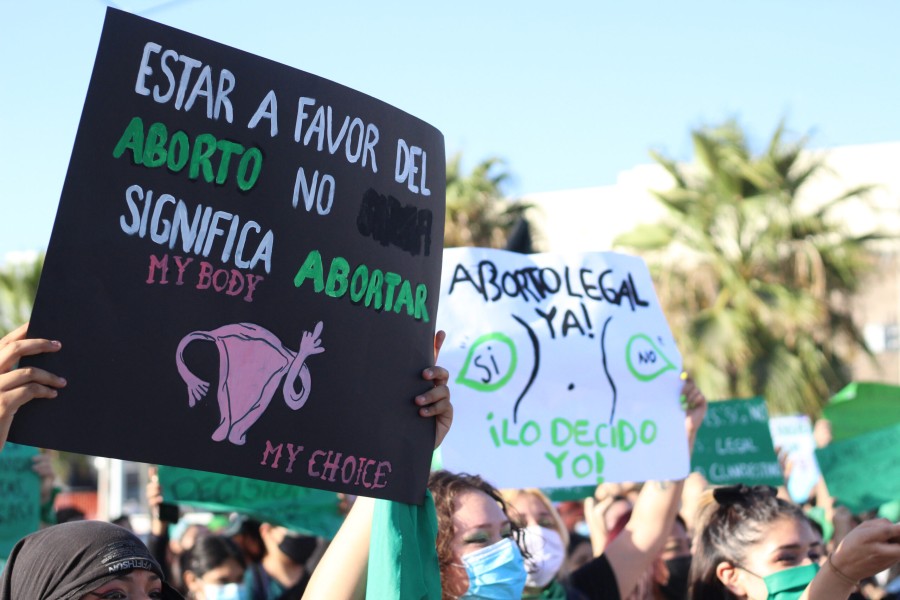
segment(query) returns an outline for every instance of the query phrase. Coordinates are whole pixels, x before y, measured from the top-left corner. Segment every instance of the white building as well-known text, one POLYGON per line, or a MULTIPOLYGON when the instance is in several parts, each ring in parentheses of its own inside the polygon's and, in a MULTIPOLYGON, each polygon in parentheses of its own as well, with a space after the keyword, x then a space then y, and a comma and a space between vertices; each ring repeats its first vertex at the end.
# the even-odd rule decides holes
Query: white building
MULTIPOLYGON (((853 233, 860 234, 876 231, 898 237, 894 240, 877 243, 878 265, 873 275, 854 302, 853 311, 876 358, 876 364, 864 355, 858 356, 854 364, 854 379, 900 384, 900 142, 840 147, 810 154, 819 157, 824 155, 827 167, 804 187, 800 199, 801 206, 813 207, 857 186, 875 185, 874 191, 868 195, 868 201, 855 200, 833 214, 846 222, 853 233)), ((536 250, 559 252, 572 251, 611 250, 614 238, 642 223, 654 223, 664 218, 667 212, 649 191, 670 189, 674 182, 663 168, 655 164, 637 166, 620 174, 615 184, 601 187, 536 194, 521 199, 535 206, 529 214, 536 250)))

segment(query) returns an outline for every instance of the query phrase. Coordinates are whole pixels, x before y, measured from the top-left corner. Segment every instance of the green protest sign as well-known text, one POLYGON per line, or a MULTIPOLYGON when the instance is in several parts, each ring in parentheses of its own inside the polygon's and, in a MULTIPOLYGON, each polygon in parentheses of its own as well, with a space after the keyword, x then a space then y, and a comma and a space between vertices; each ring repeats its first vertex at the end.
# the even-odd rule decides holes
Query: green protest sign
POLYGON ((863 512, 900 498, 900 423, 891 426, 832 443, 816 452, 818 463, 830 494, 841 504, 846 506, 855 513, 863 512))
POLYGON ((332 538, 344 520, 338 509, 338 497, 336 493, 290 485, 174 467, 159 466, 159 478, 165 501, 189 506, 214 512, 239 512, 260 520, 281 525, 302 533, 332 538))
POLYGON ((37 448, 8 442, 0 454, 0 558, 7 557, 15 543, 24 536, 39 529, 40 479, 32 470, 33 459, 39 452, 37 448))
POLYGON ((783 485, 783 477, 773 445, 768 423, 768 413, 763 397, 747 399, 736 399, 710 403, 707 414, 699 431, 692 456, 692 469, 702 474, 712 485, 725 485, 743 483, 749 485, 783 485))
POLYGON ((840 441, 889 426, 900 422, 900 386, 867 382, 854 382, 849 384, 830 399, 829 403, 824 409, 824 415, 831 423, 832 441, 840 441))

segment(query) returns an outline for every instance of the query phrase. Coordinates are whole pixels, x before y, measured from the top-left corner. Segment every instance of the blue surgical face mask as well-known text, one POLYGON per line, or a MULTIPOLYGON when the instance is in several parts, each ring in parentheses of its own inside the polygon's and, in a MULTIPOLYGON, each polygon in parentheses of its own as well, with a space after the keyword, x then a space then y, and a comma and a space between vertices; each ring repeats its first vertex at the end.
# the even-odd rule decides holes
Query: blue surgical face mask
POLYGON ((203 591, 206 600, 249 600, 249 595, 246 589, 242 584, 236 583, 229 583, 227 584, 204 584, 203 591))
POLYGON ((505 538, 489 546, 463 556, 462 561, 467 573, 469 581, 468 590, 459 598, 464 599, 520 600, 526 581, 526 572, 523 557, 518 547, 511 538, 505 538))
POLYGON ((574 532, 586 538, 590 538, 590 529, 586 521, 580 521, 575 524, 573 530, 574 532))

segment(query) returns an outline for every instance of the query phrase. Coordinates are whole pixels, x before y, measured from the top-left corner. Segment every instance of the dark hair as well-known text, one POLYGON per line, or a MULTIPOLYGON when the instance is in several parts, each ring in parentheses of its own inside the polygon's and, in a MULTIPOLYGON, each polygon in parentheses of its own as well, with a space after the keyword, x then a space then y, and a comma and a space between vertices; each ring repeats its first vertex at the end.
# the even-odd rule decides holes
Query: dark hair
MULTIPOLYGON (((453 515, 457 507, 456 500, 459 495, 471 491, 481 491, 497 502, 504 514, 509 514, 508 507, 497 489, 485 481, 479 476, 462 473, 458 474, 451 473, 445 470, 432 472, 429 478, 428 487, 432 494, 435 505, 438 523, 436 545, 442 583, 442 597, 446 599, 456 597, 449 594, 445 587, 448 578, 446 572, 453 563, 451 544, 455 534, 453 523, 453 515)), ((519 529, 515 524, 511 523, 515 539, 519 539, 519 529)))
POLYGON ((718 578, 716 568, 722 562, 739 565, 745 561, 747 548, 757 543, 765 536, 769 525, 783 518, 796 519, 805 522, 805 517, 799 507, 776 497, 775 489, 769 486, 749 486, 739 485, 713 489, 712 494, 714 499, 706 507, 699 520, 690 572, 689 597, 693 600, 736 600, 736 596, 730 592, 718 578))
POLYGON ((229 538, 218 535, 208 535, 199 537, 192 548, 181 555, 180 560, 181 572, 191 571, 196 577, 200 578, 209 571, 222 565, 230 559, 235 560, 243 569, 245 565, 243 556, 238 546, 229 538))

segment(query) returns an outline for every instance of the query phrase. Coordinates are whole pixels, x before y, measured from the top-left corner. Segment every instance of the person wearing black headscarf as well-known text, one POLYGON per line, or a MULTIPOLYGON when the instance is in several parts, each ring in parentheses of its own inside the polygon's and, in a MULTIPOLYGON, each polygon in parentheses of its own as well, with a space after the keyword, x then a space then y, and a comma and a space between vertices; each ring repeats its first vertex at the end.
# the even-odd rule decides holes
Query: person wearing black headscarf
POLYGON ((121 527, 100 521, 79 521, 56 525, 22 538, 12 549, 0 582, 0 600, 80 600, 97 598, 117 590, 129 598, 149 598, 167 600, 183 600, 182 596, 165 582, 161 568, 141 541, 131 532, 121 527))

